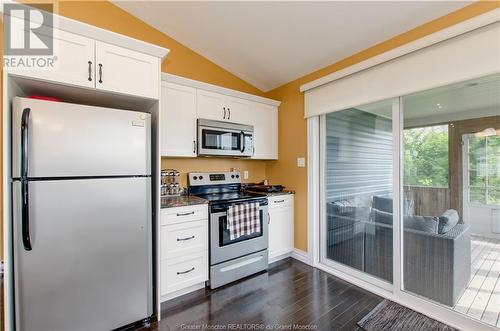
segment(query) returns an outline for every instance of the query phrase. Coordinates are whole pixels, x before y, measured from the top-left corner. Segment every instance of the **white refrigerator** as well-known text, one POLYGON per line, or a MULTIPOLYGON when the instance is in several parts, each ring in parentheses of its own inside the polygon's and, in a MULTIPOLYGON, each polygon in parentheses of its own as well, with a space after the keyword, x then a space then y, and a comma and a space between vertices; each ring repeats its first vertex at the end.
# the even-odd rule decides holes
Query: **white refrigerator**
POLYGON ((152 277, 152 195, 151 168, 151 116, 146 113, 24 98, 15 98, 13 104, 12 129, 12 177, 15 322, 17 331, 110 330, 139 321, 147 321, 153 310, 152 277))

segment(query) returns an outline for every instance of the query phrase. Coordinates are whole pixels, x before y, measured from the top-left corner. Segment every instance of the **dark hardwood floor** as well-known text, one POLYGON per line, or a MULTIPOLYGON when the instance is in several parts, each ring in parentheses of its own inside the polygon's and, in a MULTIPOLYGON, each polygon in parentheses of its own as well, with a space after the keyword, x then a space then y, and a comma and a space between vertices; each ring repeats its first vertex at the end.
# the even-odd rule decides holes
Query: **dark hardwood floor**
POLYGON ((162 304, 162 320, 153 329, 162 331, 181 330, 337 330, 355 330, 357 322, 384 299, 326 273, 290 258, 276 263, 265 273, 261 273, 215 290, 202 289, 162 304))

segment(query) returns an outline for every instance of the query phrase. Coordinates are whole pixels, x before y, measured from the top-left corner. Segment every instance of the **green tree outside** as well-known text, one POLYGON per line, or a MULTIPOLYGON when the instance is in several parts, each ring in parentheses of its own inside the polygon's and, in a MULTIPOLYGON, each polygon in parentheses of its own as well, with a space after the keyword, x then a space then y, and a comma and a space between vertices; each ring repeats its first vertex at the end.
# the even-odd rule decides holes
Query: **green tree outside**
POLYGON ((439 126, 435 126, 407 129, 403 133, 404 159, 404 185, 409 186, 440 187, 449 187, 449 167, 448 128, 447 124, 439 126))

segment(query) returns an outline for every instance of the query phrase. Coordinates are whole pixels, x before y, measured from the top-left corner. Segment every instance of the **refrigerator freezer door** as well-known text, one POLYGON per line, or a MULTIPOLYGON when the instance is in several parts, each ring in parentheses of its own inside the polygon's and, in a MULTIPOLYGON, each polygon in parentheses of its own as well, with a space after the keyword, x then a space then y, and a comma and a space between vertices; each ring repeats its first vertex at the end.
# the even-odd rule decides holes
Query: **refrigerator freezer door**
POLYGON ((25 109, 29 109, 28 132, 28 177, 67 177, 125 175, 151 175, 150 164, 150 136, 150 114, 138 112, 88 106, 16 97, 14 101, 12 131, 13 177, 20 177, 21 131, 21 118, 25 109))
POLYGON ((16 322, 18 331, 109 330, 149 317, 152 313, 152 285, 151 178, 108 178, 106 179, 41 181, 29 182, 30 232, 32 251, 26 251, 21 240, 20 207, 19 199, 20 183, 14 182, 14 231, 16 322))

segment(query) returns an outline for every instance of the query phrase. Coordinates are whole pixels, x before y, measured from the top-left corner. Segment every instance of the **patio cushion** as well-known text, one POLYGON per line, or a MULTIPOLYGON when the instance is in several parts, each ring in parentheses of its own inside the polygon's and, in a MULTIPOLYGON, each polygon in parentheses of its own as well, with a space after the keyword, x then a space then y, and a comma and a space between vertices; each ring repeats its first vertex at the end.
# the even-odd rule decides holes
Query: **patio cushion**
POLYGON ((439 224, 438 233, 441 234, 447 233, 449 231, 457 225, 459 221, 459 216, 457 211, 453 209, 447 209, 439 218, 439 224))
POLYGON ((372 207, 380 211, 388 213, 392 213, 393 211, 393 201, 392 197, 388 196, 374 196, 373 198, 373 202, 372 207))
POLYGON ((438 217, 426 216, 404 216, 404 226, 405 230, 411 229, 424 232, 438 234, 438 229, 439 221, 438 217))
POLYGON ((384 224, 391 225, 393 224, 393 214, 388 212, 377 210, 379 209, 372 208, 371 213, 371 221, 384 224))

